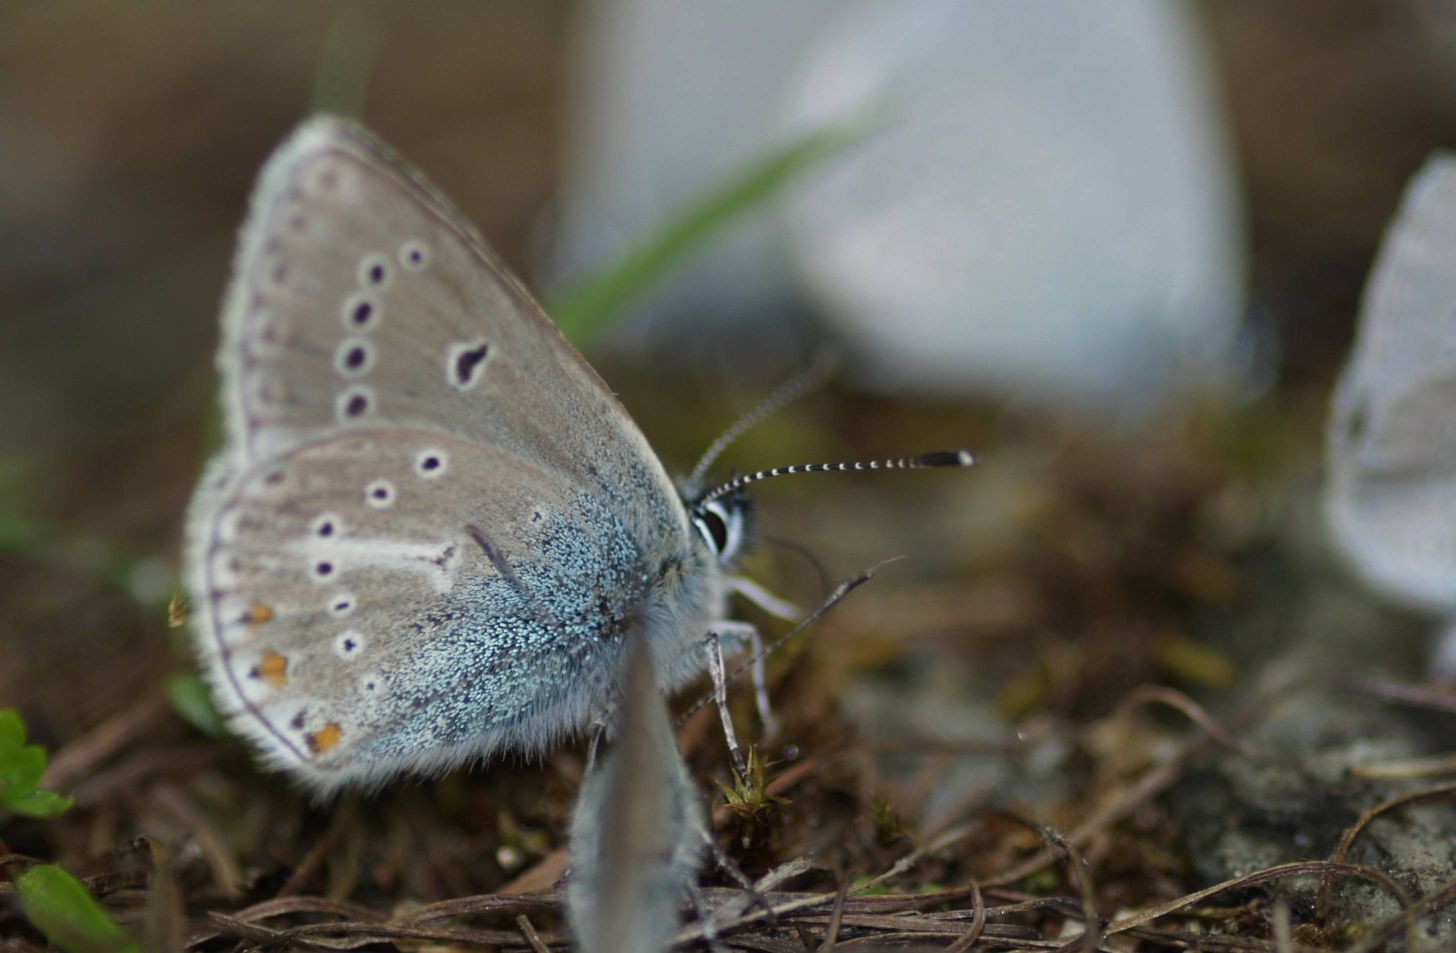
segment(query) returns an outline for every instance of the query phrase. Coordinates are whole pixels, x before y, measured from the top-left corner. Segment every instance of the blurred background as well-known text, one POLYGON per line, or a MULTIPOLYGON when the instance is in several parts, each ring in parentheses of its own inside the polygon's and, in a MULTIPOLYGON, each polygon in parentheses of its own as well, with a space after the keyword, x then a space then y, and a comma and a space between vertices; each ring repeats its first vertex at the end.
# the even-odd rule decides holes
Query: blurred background
MULTIPOLYGON (((1058 0, 961 2, 444 0, 433 3, 60 2, 0 5, 0 707, 18 706, 37 740, 61 748, 128 711, 137 716, 73 781, 147 751, 166 764, 245 766, 241 751, 218 757, 163 711, 135 708, 189 668, 186 631, 167 629, 182 513, 215 438, 217 312, 253 177, 269 152, 315 107, 354 114, 444 191, 562 320, 638 420, 671 472, 682 472, 733 417, 830 344, 846 363, 835 383, 749 434, 723 461, 724 470, 970 445, 984 460, 976 471, 780 481, 758 492, 764 536, 750 569, 772 587, 810 604, 828 579, 907 554, 834 613, 809 648, 781 657, 779 681, 803 748, 817 738, 983 740, 1032 723, 1080 724, 1141 683, 1171 684, 1219 708, 1304 644, 1292 663, 1424 674, 1426 620, 1393 613, 1355 587, 1326 542, 1319 512, 1328 395, 1352 342, 1363 282, 1406 183, 1431 152, 1456 143, 1456 17, 1442 0, 1058 0), (647 257, 651 279, 601 299, 602 286, 647 257)), ((888 762, 862 791, 897 790, 901 814, 943 824, 1004 777, 983 764, 888 762)), ((517 871, 499 852, 474 887, 517 871)), ((93 805, 116 793, 116 778, 89 794, 93 805)), ((95 831, 66 841, 78 856, 95 831)), ((454 881, 412 888, 440 896, 454 881)))

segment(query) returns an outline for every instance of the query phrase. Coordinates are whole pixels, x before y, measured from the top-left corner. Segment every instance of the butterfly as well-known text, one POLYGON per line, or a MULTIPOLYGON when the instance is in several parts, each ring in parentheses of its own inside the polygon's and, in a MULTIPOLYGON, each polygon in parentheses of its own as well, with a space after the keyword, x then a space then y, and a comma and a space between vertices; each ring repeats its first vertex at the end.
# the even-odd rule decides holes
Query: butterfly
POLYGON ((1456 538, 1449 517, 1456 499, 1456 354, 1451 345, 1456 329, 1456 224, 1456 158, 1436 153, 1406 188, 1400 209, 1383 240, 1364 293, 1356 342, 1333 397, 1327 436, 1326 510, 1335 543, 1368 581, 1385 592, 1414 605, 1447 612, 1456 607, 1456 538))
POLYGON ((708 491, 676 486, 627 412, 468 223, 427 182, 357 124, 324 115, 305 122, 267 161, 255 189, 222 311, 219 359, 226 445, 206 469, 190 506, 184 552, 199 658, 222 710, 269 764, 323 794, 347 784, 375 787, 399 772, 435 773, 502 750, 542 751, 604 718, 623 668, 626 635, 640 632, 661 688, 671 691, 709 668, 721 639, 756 639, 753 627, 728 617, 727 600, 736 592, 784 615, 788 607, 730 570, 744 539, 747 484, 770 476, 823 470, 967 466, 970 454, 952 451, 895 461, 787 467, 745 475, 708 491))

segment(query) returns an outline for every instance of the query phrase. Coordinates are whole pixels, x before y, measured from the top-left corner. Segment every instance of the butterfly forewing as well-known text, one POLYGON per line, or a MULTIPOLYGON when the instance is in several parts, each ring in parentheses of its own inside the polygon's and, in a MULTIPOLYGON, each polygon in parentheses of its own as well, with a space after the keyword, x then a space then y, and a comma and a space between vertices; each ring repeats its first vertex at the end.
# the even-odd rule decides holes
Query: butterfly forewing
POLYGON ((643 437, 588 364, 565 341, 469 226, 439 195, 360 129, 337 119, 310 121, 277 151, 262 173, 225 308, 222 358, 231 449, 242 462, 255 462, 322 433, 383 424, 437 429, 503 449, 589 482, 601 479, 601 470, 649 484, 662 499, 675 500, 675 491, 643 437))

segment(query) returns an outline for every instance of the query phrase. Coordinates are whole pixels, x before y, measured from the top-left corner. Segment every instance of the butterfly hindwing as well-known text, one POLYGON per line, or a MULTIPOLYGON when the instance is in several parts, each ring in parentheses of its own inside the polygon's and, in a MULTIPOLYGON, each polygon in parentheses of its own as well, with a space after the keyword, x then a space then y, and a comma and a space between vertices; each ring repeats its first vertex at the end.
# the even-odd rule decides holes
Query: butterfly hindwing
POLYGON ((202 646, 211 678, 236 725, 274 761, 324 789, 346 780, 372 780, 403 768, 435 768, 501 747, 538 748, 577 726, 609 680, 626 626, 645 593, 643 555, 622 521, 559 476, 478 444, 423 431, 361 429, 297 445, 224 488, 193 556, 195 589, 208 594, 200 623, 210 639, 202 646), (489 493, 466 492, 489 478, 489 493))

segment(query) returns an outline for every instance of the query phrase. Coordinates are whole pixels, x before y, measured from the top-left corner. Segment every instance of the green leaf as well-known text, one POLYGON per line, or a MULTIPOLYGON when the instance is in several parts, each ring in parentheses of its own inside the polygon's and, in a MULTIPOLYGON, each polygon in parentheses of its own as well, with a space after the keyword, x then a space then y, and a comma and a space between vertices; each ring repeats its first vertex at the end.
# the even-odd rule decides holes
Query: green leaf
POLYGON ((31 923, 52 943, 71 953, 139 953, 139 945, 104 912, 81 883, 58 866, 38 864, 15 878, 15 885, 22 910, 31 923))
POLYGON ((27 559, 37 558, 44 550, 46 537, 40 526, 34 522, 19 516, 4 514, 0 514, 0 550, 27 559))
POLYGON ((25 729, 18 713, 13 709, 0 709, 0 757, 6 751, 18 748, 24 744, 25 736, 25 729))
POLYGON ((3 797, 4 808, 13 814, 40 819, 48 819, 63 813, 73 805, 75 799, 47 790, 33 790, 29 794, 16 797, 3 797))
POLYGON ((36 786, 43 774, 47 763, 47 757, 43 747, 25 744, 25 727, 18 713, 12 709, 0 709, 0 810, 29 817, 48 818, 63 812, 71 806, 73 800, 48 791, 37 790, 36 786))
POLYGON ((546 308, 564 335, 581 347, 590 343, 619 312, 745 213, 764 204, 787 185, 861 138, 877 124, 860 117, 809 132, 747 167, 735 177, 700 198, 660 230, 600 274, 557 296, 546 308))
POLYGON ((188 723, 210 737, 221 738, 227 735, 224 721, 214 705, 209 689, 198 675, 189 673, 175 676, 168 680, 166 690, 168 699, 175 712, 188 723))
POLYGON ((33 791, 45 768, 47 759, 44 750, 37 746, 22 746, 0 752, 0 799, 23 795, 33 791))

